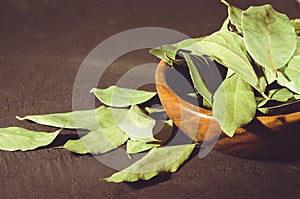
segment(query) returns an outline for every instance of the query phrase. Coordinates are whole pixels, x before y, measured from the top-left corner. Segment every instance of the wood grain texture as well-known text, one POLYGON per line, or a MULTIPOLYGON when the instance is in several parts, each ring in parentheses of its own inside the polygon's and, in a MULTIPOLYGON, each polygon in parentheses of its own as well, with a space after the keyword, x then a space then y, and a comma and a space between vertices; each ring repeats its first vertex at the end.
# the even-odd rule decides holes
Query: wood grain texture
POLYGON ((240 157, 260 159, 265 159, 284 156, 289 153, 300 148, 298 141, 300 138, 300 112, 273 116, 257 116, 252 122, 245 126, 237 129, 233 137, 226 136, 220 129, 219 123, 212 117, 212 111, 192 104, 183 99, 170 87, 166 77, 173 74, 175 70, 162 61, 158 65, 155 77, 157 91, 162 104, 168 115, 179 128, 187 135, 196 142, 202 143, 205 137, 208 140, 212 140, 220 135, 220 136, 214 148, 219 151, 228 154, 240 157))

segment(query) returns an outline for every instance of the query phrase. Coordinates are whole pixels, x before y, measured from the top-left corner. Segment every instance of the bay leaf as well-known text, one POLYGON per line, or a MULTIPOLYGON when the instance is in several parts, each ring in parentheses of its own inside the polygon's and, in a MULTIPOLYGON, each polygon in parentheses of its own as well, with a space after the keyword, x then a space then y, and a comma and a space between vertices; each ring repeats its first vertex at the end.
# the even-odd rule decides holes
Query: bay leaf
POLYGON ((192 152, 196 144, 186 144, 188 145, 168 146, 169 147, 155 148, 151 149, 148 154, 147 154, 142 158, 137 161, 133 164, 125 169, 114 174, 111 177, 103 179, 106 180, 104 181, 117 183, 124 182, 132 182, 140 180, 148 180, 152 178, 162 172, 173 172, 177 171, 180 166, 188 159, 192 152))
POLYGON ((57 113, 41 115, 30 115, 23 117, 16 116, 17 119, 22 121, 24 120, 28 120, 39 124, 56 127, 62 128, 73 129, 79 128, 91 130, 93 129, 97 129, 97 122, 92 118, 95 118, 95 114, 102 108, 97 108, 99 109, 92 110, 88 110, 78 111, 63 113, 57 113), (78 116, 78 121, 75 121, 75 115, 78 116))
POLYGON ((256 101, 251 86, 240 77, 236 73, 229 78, 225 79, 221 85, 218 89, 213 97, 214 101, 212 111, 213 109, 213 115, 217 120, 220 124, 222 129, 228 136, 232 137, 237 127, 240 127, 244 125, 249 123, 254 117, 256 112, 256 101))
MULTIPOLYGON (((272 79, 267 79, 265 72, 266 69, 267 71, 267 69, 263 67, 256 62, 254 61, 256 60, 251 59, 252 64, 259 81, 260 89, 263 91, 265 91, 269 83, 268 81, 272 81, 272 79)), ((268 97, 263 93, 263 94, 261 93, 262 96, 266 98, 268 97)))
POLYGON ((290 61, 287 67, 285 67, 278 73, 278 77, 277 82, 282 86, 287 88, 296 93, 300 94, 300 56, 294 56, 290 61))
POLYGON ((128 154, 133 154, 143 152, 153 148, 158 147, 161 145, 157 143, 150 143, 154 141, 151 138, 150 140, 146 139, 140 139, 138 140, 128 140, 127 142, 127 146, 126 150, 128 154))
POLYGON ((199 94, 197 93, 188 93, 187 95, 194 98, 199 98, 199 94))
POLYGON ((260 88, 259 81, 254 69, 249 60, 247 54, 245 46, 242 38, 236 34, 231 32, 225 31, 220 31, 215 33, 214 33, 200 42, 199 43, 204 50, 209 55, 222 65, 226 67, 231 69, 252 86, 261 93, 263 93, 263 88, 260 88))
POLYGON ((119 87, 115 86, 111 86, 105 89, 93 88, 90 92, 94 94, 102 103, 108 106, 117 107, 127 107, 131 105, 140 104, 145 102, 149 100, 155 96, 157 92, 152 92, 139 90, 124 88, 119 87))
POLYGON ((220 27, 220 31, 229 31, 228 27, 230 23, 230 17, 228 16, 224 21, 222 24, 221 29, 220 27))
POLYGON ((0 128, 0 149, 3 150, 10 151, 14 151, 19 150, 24 151, 36 149, 36 148, 49 145, 57 136, 59 134, 60 130, 56 131, 52 133, 42 132, 31 131, 23 128, 17 127, 9 127, 5 128, 0 128))
POLYGON ((164 120, 168 119, 167 113, 165 111, 161 105, 157 106, 154 106, 150 108, 151 107, 145 107, 145 110, 150 117, 156 120, 164 120))
POLYGON ((269 5, 262 6, 252 6, 243 12, 242 18, 242 22, 243 34, 246 48, 253 59, 262 66, 271 70, 276 74, 276 70, 286 65, 293 55, 296 48, 296 36, 294 28, 289 21, 289 19, 287 16, 276 11, 269 5))
POLYGON ((188 38, 190 39, 186 39, 174 44, 167 44, 160 47, 151 49, 149 52, 167 63, 172 66, 172 62, 174 61, 176 57, 177 51, 181 49, 185 49, 190 46, 197 42, 202 40, 202 38, 188 38))
POLYGON ((128 135, 118 128, 110 127, 111 128, 100 129, 93 131, 90 132, 79 139, 75 140, 68 140, 63 147, 64 148, 75 153, 82 154, 90 153, 93 154, 102 154, 110 151, 124 144, 128 139, 128 135))
POLYGON ((270 95, 269 97, 274 100, 281 102, 285 102, 287 101, 294 96, 293 93, 286 88, 282 88, 280 89, 274 89, 269 91, 269 95, 270 95))
POLYGON ((166 52, 164 51, 166 50, 161 47, 156 47, 158 48, 153 48, 148 52, 155 56, 161 60, 165 62, 169 65, 172 66, 173 64, 172 65, 172 60, 168 57, 166 52))
POLYGON ((211 102, 207 101, 204 97, 202 100, 202 106, 207 109, 211 110, 212 108, 212 106, 211 102))
POLYGON ((164 113, 165 111, 162 107, 156 108, 149 107, 145 107, 145 112, 146 110, 149 114, 158 113, 164 113))
POLYGON ((173 127, 173 122, 170 118, 169 120, 166 120, 165 122, 168 126, 173 127))
POLYGON ((268 85, 269 85, 276 81, 277 77, 275 73, 271 69, 265 68, 263 69, 265 76, 265 77, 267 81, 268 85))
POLYGON ((227 1, 223 0, 220 1, 225 4, 228 8, 228 13, 229 19, 231 24, 235 26, 235 27, 239 33, 242 33, 243 31, 241 24, 241 19, 243 10, 234 6, 230 5, 227 1))
POLYGON ((228 78, 232 76, 232 75, 236 73, 231 69, 229 67, 226 74, 226 78, 228 78))
POLYGON ((297 101, 298 100, 300 99, 300 94, 295 94, 294 97, 297 101))
POLYGON ((276 115, 289 113, 293 112, 300 111, 300 101, 299 99, 295 100, 290 100, 286 102, 282 102, 282 103, 277 105, 265 107, 258 107, 258 110, 262 113, 269 115, 276 115))
POLYGON ((86 110, 78 111, 63 113, 57 113, 41 115, 31 115, 23 117, 16 117, 20 120, 29 120, 36 123, 44 125, 62 128, 75 129, 98 130, 99 128, 103 129, 112 127, 116 128, 119 126, 116 122, 116 118, 121 119, 127 115, 128 109, 114 108, 109 107, 101 106, 99 108, 92 110, 86 110))
POLYGON ((261 107, 267 103, 268 101, 273 100, 280 102, 286 102, 290 99, 293 98, 294 94, 289 90, 286 88, 282 88, 280 89, 273 89, 268 92, 268 97, 270 98, 269 100, 265 99, 261 101, 258 105, 258 107, 261 107))
POLYGON ((194 86, 199 94, 208 102, 211 107, 212 104, 211 93, 208 88, 203 78, 199 68, 203 67, 204 64, 206 64, 204 60, 199 57, 194 56, 186 53, 181 53, 185 59, 187 63, 189 70, 190 75, 194 86))
POLYGON ((300 36, 300 19, 294 19, 289 21, 291 22, 291 23, 294 28, 297 35, 300 36))
POLYGON ((296 49, 293 56, 300 56, 300 36, 297 36, 297 44, 296 49))
POLYGON ((156 142, 156 140, 153 136, 153 129, 155 125, 156 121, 152 118, 147 115, 136 105, 132 105, 126 116, 120 120, 120 119, 116 118, 120 128, 121 129, 128 134, 128 135, 132 140, 147 139, 151 139, 156 142))
POLYGON ((167 51, 167 53, 166 53, 168 57, 170 57, 173 61, 176 57, 177 51, 181 49, 189 49, 187 48, 195 44, 203 39, 204 38, 188 38, 190 39, 183 40, 177 43, 176 43, 168 46, 171 46, 172 50, 167 51))

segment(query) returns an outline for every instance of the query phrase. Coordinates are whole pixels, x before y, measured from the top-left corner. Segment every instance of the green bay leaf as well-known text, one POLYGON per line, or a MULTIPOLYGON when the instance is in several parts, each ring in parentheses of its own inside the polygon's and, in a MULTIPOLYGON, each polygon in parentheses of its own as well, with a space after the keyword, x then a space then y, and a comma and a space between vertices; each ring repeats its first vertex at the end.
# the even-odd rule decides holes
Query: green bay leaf
POLYGON ((300 100, 298 99, 294 99, 292 100, 288 100, 287 102, 283 102, 277 105, 271 106, 258 107, 258 110, 262 113, 269 115, 277 115, 282 114, 289 113, 297 111, 300 111, 300 100))
POLYGON ((127 141, 127 145, 126 152, 129 154, 133 154, 143 152, 153 148, 158 147, 161 145, 156 143, 150 143, 154 141, 151 139, 140 139, 138 140, 129 140, 127 141))
POLYGON ((204 38, 188 38, 190 39, 186 39, 174 44, 168 44, 164 45, 161 47, 151 49, 149 52, 167 63, 172 66, 172 62, 175 60, 176 56, 178 50, 182 49, 186 49, 193 45, 194 44, 202 40, 204 38))
POLYGON ((107 128, 111 128, 113 127, 117 129, 118 125, 115 120, 121 120, 125 117, 128 112, 128 109, 115 108, 100 106, 99 108, 92 110, 86 110, 78 111, 63 113, 57 113, 41 115, 32 115, 26 116, 22 118, 17 116, 18 120, 29 120, 35 122, 39 124, 62 128, 74 129, 78 129, 95 130, 107 128))
POLYGON ((165 49, 164 49, 161 47, 156 47, 158 48, 153 48, 148 52, 155 56, 161 60, 165 62, 169 65, 172 66, 173 60, 172 60, 168 57, 166 52, 165 49))
POLYGON ((297 100, 299 100, 300 98, 300 94, 295 94, 293 97, 297 100))
POLYGON ((105 89, 103 89, 93 88, 90 92, 94 94, 102 103, 108 106, 117 107, 127 107, 131 105, 140 104, 145 102, 149 100, 155 96, 156 92, 145 91, 132 89, 118 87, 116 86, 111 86, 105 89))
POLYGON ((282 89, 278 89, 270 90, 269 93, 269 97, 274 100, 281 102, 285 102, 294 96, 293 93, 286 88, 280 88, 282 89))
POLYGON ((235 74, 235 73, 232 69, 228 68, 226 75, 226 78, 228 78, 235 74))
POLYGON ((205 51, 209 55, 222 65, 226 67, 231 69, 252 86, 257 90, 262 93, 264 88, 260 88, 259 81, 254 69, 249 60, 247 54, 244 44, 243 40, 241 37, 234 33, 226 31, 220 31, 215 33, 214 33, 199 43, 199 44, 205 51))
POLYGON ((278 73, 278 77, 277 82, 282 86, 287 88, 296 93, 300 94, 300 56, 294 56, 290 61, 287 67, 283 68, 283 70, 278 73))
POLYGON ((221 29, 220 27, 220 31, 228 31, 229 30, 228 27, 230 23, 230 20, 229 15, 224 21, 222 24, 221 29))
POLYGON ((94 131, 89 132, 87 135, 85 135, 79 139, 75 140, 70 140, 62 147, 64 148, 75 153, 82 154, 90 153, 93 154, 102 154, 110 151, 124 144, 128 139, 128 135, 118 128, 107 128, 105 129, 101 129, 94 131))
POLYGON ((225 4, 228 8, 228 13, 229 19, 231 24, 235 26, 235 27, 239 33, 242 33, 243 31, 241 24, 241 19, 243 10, 241 10, 241 9, 231 5, 226 1, 225 0, 221 0, 221 2, 225 4))
POLYGON ((24 151, 36 149, 36 148, 48 145, 56 138, 60 131, 60 130, 56 131, 52 133, 42 132, 31 131, 23 128, 17 127, 8 127, 6 128, 0 128, 0 148, 1 150, 14 151, 19 150, 24 151))
POLYGON ((268 97, 271 99, 265 99, 261 101, 258 105, 258 107, 261 107, 267 103, 268 101, 273 100, 280 102, 286 102, 290 99, 294 97, 294 95, 291 91, 286 88, 283 88, 279 89, 273 89, 268 92, 268 97))
POLYGON ((188 93, 187 95, 194 98, 199 98, 199 94, 197 93, 188 93))
POLYGON ((22 121, 24 120, 28 120, 39 124, 56 127, 62 128, 73 129, 79 128, 86 129, 90 130, 97 129, 97 122, 92 118, 95 118, 95 114, 102 108, 97 108, 99 109, 92 110, 88 110, 78 111, 63 113, 57 113, 41 115, 30 115, 23 117, 16 116, 17 119, 22 121), (75 120, 75 117, 78 117, 78 120, 75 120))
POLYGON ((173 122, 170 118, 169 120, 164 121, 169 127, 173 127, 173 122))
POLYGON ((213 98, 214 99, 213 108, 212 108, 214 116, 220 124, 222 129, 228 136, 232 137, 237 127, 241 127, 243 125, 247 124, 254 118, 256 111, 256 101, 251 86, 240 77, 236 73, 229 78, 225 79, 221 85, 216 92, 213 98))
POLYGON ((297 36, 297 44, 296 49, 293 56, 300 56, 300 36, 297 36))
POLYGON ((203 67, 203 66, 205 63, 206 65, 204 57, 202 60, 201 57, 191 55, 187 53, 182 53, 182 54, 186 61, 188 66, 190 75, 193 83, 198 93, 207 101, 209 106, 213 105, 212 104, 211 93, 208 88, 201 74, 198 69, 198 67, 203 67))
POLYGON ((276 81, 277 77, 275 73, 271 69, 265 68, 263 69, 266 80, 268 84, 269 85, 276 81))
POLYGON ((154 142, 155 140, 153 136, 153 129, 156 123, 156 121, 152 118, 145 114, 137 105, 134 105, 130 107, 130 109, 127 115, 120 120, 117 120, 119 124, 120 129, 127 133, 132 140, 144 139, 148 139, 152 138, 154 142))
POLYGON ((265 5, 263 6, 252 6, 243 12, 242 19, 243 34, 246 47, 249 53, 256 62, 262 66, 267 68, 271 70, 276 74, 276 70, 286 65, 292 56, 296 48, 296 36, 294 28, 289 21, 289 19, 287 16, 276 11, 269 5, 265 5))
POLYGON ((157 108, 149 107, 145 107, 145 111, 150 114, 157 113, 163 113, 166 111, 161 107, 157 108))
POLYGON ((103 179, 106 180, 104 181, 117 183, 124 182, 133 182, 139 180, 148 180, 152 178, 162 172, 173 172, 177 171, 180 166, 188 159, 192 152, 196 144, 186 144, 188 145, 168 146, 169 147, 155 148, 151 149, 148 154, 147 154, 142 158, 137 161, 133 164, 125 169, 114 174, 111 177, 103 179))
POLYGON ((294 28, 297 35, 300 36, 300 19, 294 19, 289 21, 291 22, 291 23, 294 28))

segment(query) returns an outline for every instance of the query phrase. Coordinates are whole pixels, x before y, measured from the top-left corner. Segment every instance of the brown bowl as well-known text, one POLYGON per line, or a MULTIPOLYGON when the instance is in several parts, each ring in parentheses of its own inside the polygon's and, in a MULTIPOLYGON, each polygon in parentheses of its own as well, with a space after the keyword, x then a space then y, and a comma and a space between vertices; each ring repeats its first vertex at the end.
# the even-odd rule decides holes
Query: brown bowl
POLYGON ((296 112, 287 114, 272 116, 258 116, 250 123, 243 127, 237 128, 233 137, 229 137, 222 132, 218 123, 212 115, 212 111, 195 105, 191 103, 179 96, 177 91, 174 91, 174 86, 170 84, 170 78, 173 81, 177 81, 178 77, 175 70, 168 66, 165 62, 161 61, 158 65, 155 76, 156 86, 158 95, 165 110, 168 115, 173 121, 177 127, 193 140, 200 143, 204 141, 209 145, 215 141, 216 139, 217 141, 213 148, 223 153, 229 154, 234 156, 259 159, 264 158, 264 159, 291 156, 295 156, 299 157, 300 150, 300 112, 296 112))

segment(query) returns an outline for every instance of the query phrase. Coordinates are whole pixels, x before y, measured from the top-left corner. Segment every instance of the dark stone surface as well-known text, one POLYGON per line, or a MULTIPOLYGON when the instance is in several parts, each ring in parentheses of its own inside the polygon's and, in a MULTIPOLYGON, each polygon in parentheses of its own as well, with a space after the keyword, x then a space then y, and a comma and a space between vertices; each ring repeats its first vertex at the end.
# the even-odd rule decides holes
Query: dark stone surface
MULTIPOLYGON (((181 1, 154 1, 136 0, 130 1, 114 0, 110 1, 82 0, 12 0, 0 2, 0 92, 1 114, 0 123, 1 127, 12 126, 20 126, 37 130, 51 131, 55 129, 36 125, 28 122, 20 122, 15 119, 15 115, 40 114, 54 112, 64 112, 72 110, 72 91, 76 75, 82 61, 93 48, 108 37, 128 29, 149 26, 170 28, 194 37, 210 34, 218 29, 226 15, 226 8, 218 1, 205 0, 181 1)), ((112 184, 99 181, 99 179, 111 175, 115 170, 102 164, 90 155, 78 156, 64 150, 41 149, 36 151, 24 152, 0 152, 0 198, 165 198, 299 198, 300 192, 300 161, 260 161, 235 158, 213 151, 205 159, 200 159, 196 156, 189 161, 177 172, 171 175, 163 174, 147 182, 112 184)), ((100 86, 105 87, 116 82, 126 71, 137 65, 159 61, 144 50, 138 50, 125 55, 114 62, 101 80, 100 86)), ((276 0, 240 1, 231 1, 235 5, 245 8, 252 4, 256 5, 270 3, 279 11, 287 13, 291 18, 300 17, 300 10, 295 0, 281 1, 276 0)), ((76 132, 64 130, 54 145, 62 144, 67 138, 76 136, 76 132)))

